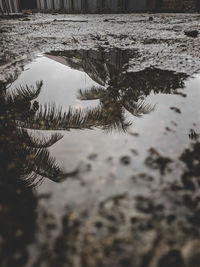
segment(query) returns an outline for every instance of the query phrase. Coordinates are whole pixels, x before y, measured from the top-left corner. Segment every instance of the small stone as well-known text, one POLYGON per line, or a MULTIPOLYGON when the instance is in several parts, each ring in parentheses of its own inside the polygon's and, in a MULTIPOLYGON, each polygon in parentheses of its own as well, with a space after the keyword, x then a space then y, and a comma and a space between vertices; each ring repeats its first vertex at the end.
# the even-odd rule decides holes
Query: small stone
POLYGON ((160 267, 183 267, 184 265, 182 256, 179 250, 175 250, 175 249, 170 251, 161 258, 158 265, 160 267))
POLYGON ((121 163, 125 165, 129 165, 131 162, 131 160, 129 156, 123 156, 120 160, 121 163))
POLYGON ((174 111, 175 111, 175 112, 180 114, 181 112, 181 110, 179 108, 175 107, 171 107, 170 109, 174 111))
POLYGON ((97 158, 97 154, 93 153, 94 154, 90 154, 88 157, 89 160, 95 160, 97 158))
POLYGON ((130 218, 131 223, 134 224, 138 222, 138 219, 135 217, 131 217, 133 218, 130 218))
POLYGON ((172 223, 176 218, 177 217, 173 214, 169 214, 167 217, 167 221, 168 223, 172 223))
POLYGON ((129 150, 135 155, 138 155, 138 151, 134 149, 129 150))
POLYGON ((96 227, 99 228, 103 227, 103 223, 101 221, 97 221, 95 224, 96 227))
POLYGON ((194 191, 195 189, 195 185, 190 176, 189 178, 188 175, 184 174, 183 174, 181 179, 185 190, 189 190, 194 191))
POLYGON ((186 36, 196 38, 197 37, 199 33, 198 30, 189 30, 184 32, 186 36))
POLYGON ((23 21, 30 21, 30 18, 25 18, 23 19, 21 20, 23 21))

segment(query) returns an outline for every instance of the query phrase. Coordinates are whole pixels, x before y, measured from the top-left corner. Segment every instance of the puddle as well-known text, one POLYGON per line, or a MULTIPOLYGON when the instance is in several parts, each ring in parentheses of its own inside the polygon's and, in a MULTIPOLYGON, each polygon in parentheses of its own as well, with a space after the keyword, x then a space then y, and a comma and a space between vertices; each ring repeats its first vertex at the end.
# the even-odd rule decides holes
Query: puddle
MULTIPOLYGON (((16 131, 18 134, 17 147, 23 149, 17 152, 28 165, 17 173, 32 175, 34 171, 49 178, 36 188, 37 194, 50 195, 47 201, 42 202, 41 207, 59 219, 66 207, 66 202, 69 206, 88 207, 107 197, 127 192, 131 195, 146 194, 148 190, 147 184, 133 184, 133 175, 147 173, 156 177, 154 184, 159 183, 161 178, 165 173, 168 158, 176 163, 181 154, 189 146, 193 139, 198 138, 200 129, 200 112, 199 108, 200 90, 200 74, 190 78, 185 74, 153 68, 149 68, 138 72, 131 72, 128 62, 139 55, 134 51, 115 49, 108 51, 101 49, 97 51, 90 51, 80 50, 52 52, 38 57, 31 63, 26 66, 21 74, 8 90, 11 94, 15 87, 22 85, 35 85, 36 81, 43 81, 43 85, 37 96, 30 106, 23 108, 32 112, 37 112, 38 104, 44 105, 50 103, 43 110, 46 114, 43 120, 39 114, 36 120, 29 113, 22 117, 19 110, 14 106, 18 113, 11 113, 27 128, 34 129, 49 135, 54 130, 64 136, 55 135, 47 140, 38 141, 32 144, 33 150, 23 150, 29 140, 26 133, 35 134, 32 130, 25 130, 25 134, 17 131, 15 127, 7 122, 8 127, 4 136, 9 136, 8 141, 16 139, 16 131), (155 166, 151 166, 151 159, 156 155, 162 155, 166 158, 159 172, 155 172, 155 166), (38 142, 46 143, 48 150, 39 147, 38 142), (36 152, 34 145, 36 143, 41 152, 36 152), (32 161, 32 155, 37 155, 37 161, 32 161), (64 180, 68 173, 73 179, 64 180), (28 138, 24 141, 20 139, 25 136, 28 138), (13 131, 14 127, 14 134, 10 134, 9 130, 13 131), (147 159, 150 153, 150 160, 147 159)), ((173 180, 175 176, 173 171, 169 171, 164 179, 173 180)), ((12 148, 7 149, 4 141, 4 146, 10 154, 15 153, 12 148)), ((177 165, 175 172, 181 171, 181 166, 177 165)), ((9 165, 10 169, 17 170, 16 166, 9 165)), ((41 132, 36 131, 36 139, 41 132)), ((17 143, 13 141, 13 147, 17 143)))
MULTIPOLYGON (((49 149, 51 153, 66 172, 79 171, 81 177, 84 181, 91 178, 90 183, 95 185, 109 182, 108 176, 120 180, 120 190, 124 190, 122 183, 127 187, 125 177, 129 177, 133 173, 145 171, 146 167, 143 163, 149 149, 153 147, 161 153, 173 159, 179 156, 183 150, 190 143, 189 134, 191 129, 198 132, 199 122, 195 119, 199 117, 198 104, 200 75, 190 78, 185 74, 153 68, 149 68, 138 72, 132 72, 129 68, 128 61, 138 56, 135 51, 115 49, 108 51, 102 49, 98 51, 73 50, 52 52, 39 57, 33 62, 25 67, 24 71, 12 85, 11 90, 20 85, 34 85, 36 81, 43 80, 43 87, 36 100, 42 105, 46 103, 61 108, 63 112, 71 110, 70 119, 60 122, 54 122, 47 125, 37 125, 35 129, 52 130, 63 130, 64 137, 49 149), (124 156, 129 157, 131 165, 124 167, 119 161, 124 156), (122 174, 124 178, 121 180, 122 174)), ((40 188, 46 188, 44 183, 40 188)))
POLYGON ((94 86, 98 86, 98 84, 91 79, 87 74, 79 70, 73 69, 69 66, 65 65, 60 59, 55 57, 51 57, 48 55, 38 57, 35 61, 24 68, 24 72, 18 77, 17 81, 13 83, 12 87, 23 85, 35 85, 36 81, 43 81, 43 87, 37 99, 40 104, 51 103, 55 103, 58 107, 62 106, 63 109, 67 109, 70 106, 76 109, 83 107, 87 107, 90 103, 89 102, 83 103, 79 100, 77 98, 76 94, 78 89, 81 88, 85 89, 94 86))

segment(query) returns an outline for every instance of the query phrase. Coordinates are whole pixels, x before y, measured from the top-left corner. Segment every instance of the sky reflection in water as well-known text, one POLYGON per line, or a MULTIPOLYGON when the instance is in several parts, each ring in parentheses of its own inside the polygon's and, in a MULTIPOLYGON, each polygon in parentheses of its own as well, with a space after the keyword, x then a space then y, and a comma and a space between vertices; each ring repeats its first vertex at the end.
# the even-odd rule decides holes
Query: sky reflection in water
MULTIPOLYGON (((37 99, 41 104, 54 102, 58 106, 62 106, 63 111, 68 110, 69 106, 76 110, 80 109, 93 112, 89 120, 90 126, 99 127, 95 131, 87 130, 83 131, 73 130, 64 133, 64 138, 49 149, 66 171, 74 171, 90 154, 98 154, 98 162, 95 167, 95 173, 99 173, 100 169, 105 168, 104 161, 108 158, 114 158, 114 167, 121 154, 132 156, 131 150, 137 151, 138 156, 134 158, 134 169, 145 168, 141 164, 149 148, 153 147, 173 158, 180 154, 184 147, 188 146, 189 142, 188 134, 192 128, 198 131, 198 122, 194 119, 200 114, 197 108, 199 93, 199 76, 188 80, 186 75, 153 68, 134 73, 128 70, 128 60, 135 56, 134 51, 126 51, 117 49, 110 51, 86 51, 82 50, 54 52, 38 58, 32 63, 28 65, 12 87, 22 84, 33 84, 38 80, 42 79, 44 83, 41 93, 37 99)), ((122 173, 115 167, 114 173, 119 177, 122 173)))

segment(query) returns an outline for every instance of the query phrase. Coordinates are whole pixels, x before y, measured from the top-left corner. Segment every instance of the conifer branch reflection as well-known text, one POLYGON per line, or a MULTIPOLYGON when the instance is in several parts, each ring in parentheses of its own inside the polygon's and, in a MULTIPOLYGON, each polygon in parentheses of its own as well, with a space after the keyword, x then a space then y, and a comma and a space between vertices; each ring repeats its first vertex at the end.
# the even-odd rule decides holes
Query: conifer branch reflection
POLYGON ((126 91, 117 90, 113 87, 109 86, 106 90, 101 87, 94 87, 94 86, 90 89, 82 90, 80 89, 77 96, 79 100, 95 100, 100 99, 99 109, 107 122, 107 126, 103 129, 110 130, 117 129, 120 131, 126 131, 132 123, 126 119, 126 111, 127 111, 136 117, 140 117, 145 114, 147 114, 154 110, 154 106, 147 104, 143 101, 136 99, 134 92, 130 96, 130 89, 128 94, 126 94, 126 91))
MULTIPOLYGON (((7 83, 0 82, 0 107, 1 105, 0 114, 0 129, 1 133, 0 140, 0 148, 1 166, 0 171, 1 175, 1 179, 11 179, 15 178, 22 180, 27 185, 33 185, 38 177, 45 177, 58 182, 63 179, 68 177, 68 173, 65 173, 58 165, 47 149, 61 139, 62 135, 57 133, 53 134, 49 137, 44 137, 40 138, 29 131, 22 125, 27 121, 33 120, 39 108, 39 103, 35 100, 41 91, 43 83, 39 82, 36 83, 36 87, 30 86, 21 86, 10 92, 8 90, 12 80, 10 77, 7 83)), ((39 123, 35 129, 41 130, 39 123)))

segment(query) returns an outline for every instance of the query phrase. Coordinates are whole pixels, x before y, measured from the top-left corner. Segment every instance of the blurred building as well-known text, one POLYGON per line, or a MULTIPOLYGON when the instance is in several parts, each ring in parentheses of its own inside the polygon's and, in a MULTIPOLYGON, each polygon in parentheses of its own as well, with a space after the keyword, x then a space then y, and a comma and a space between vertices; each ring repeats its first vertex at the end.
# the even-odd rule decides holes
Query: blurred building
POLYGON ((38 6, 41 9, 57 9, 61 8, 66 10, 66 12, 71 13, 77 13, 82 12, 95 13, 104 12, 108 13, 113 12, 115 13, 120 12, 124 12, 143 11, 148 10, 151 6, 153 7, 152 3, 151 5, 152 0, 37 0, 38 6))
POLYGON ((12 13, 16 13, 20 11, 19 2, 18 0, 0 0, 0 7, 1 11, 6 12, 12 13))
POLYGON ((57 9, 62 9, 66 11, 66 13, 104 13, 102 12, 109 13, 131 12, 140 11, 146 11, 165 12, 172 11, 170 12, 192 11, 196 10, 198 6, 199 0, 37 0, 37 4, 38 8, 43 10, 46 9, 52 10, 57 9))
POLYGON ((5 11, 14 12, 19 12, 25 9, 51 10, 61 10, 67 13, 124 13, 145 11, 164 12, 175 12, 194 11, 199 9, 200 4, 200 0, 0 0, 0 4, 1 10, 5 11))
POLYGON ((23 11, 21 10, 33 9, 37 9, 37 0, 0 0, 0 7, 3 12, 16 13, 23 11))
POLYGON ((159 8, 160 8, 161 11, 192 11, 197 9, 199 0, 162 0, 159 8))

